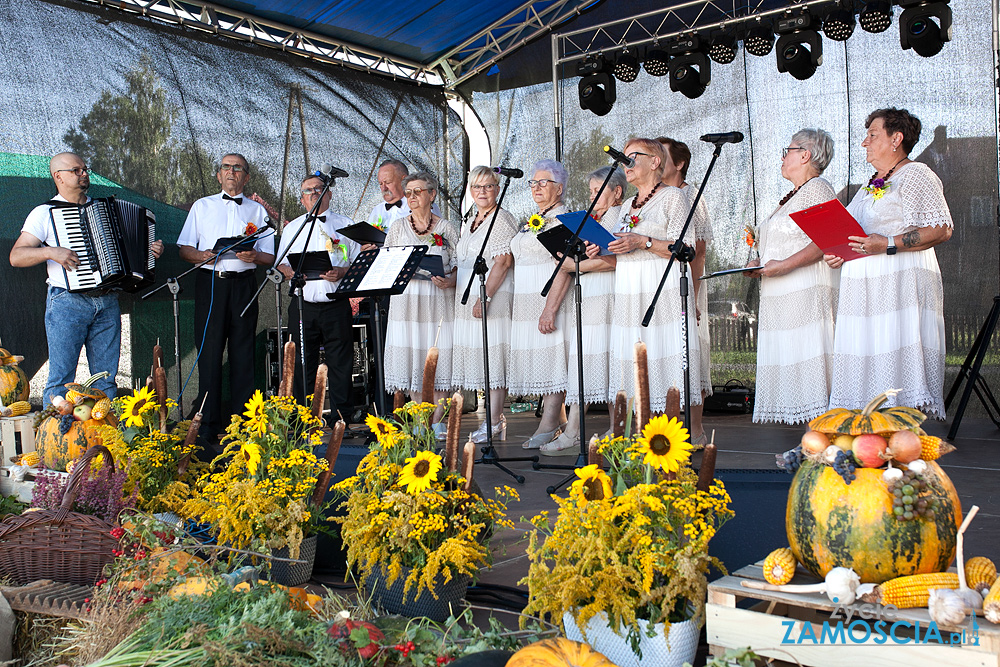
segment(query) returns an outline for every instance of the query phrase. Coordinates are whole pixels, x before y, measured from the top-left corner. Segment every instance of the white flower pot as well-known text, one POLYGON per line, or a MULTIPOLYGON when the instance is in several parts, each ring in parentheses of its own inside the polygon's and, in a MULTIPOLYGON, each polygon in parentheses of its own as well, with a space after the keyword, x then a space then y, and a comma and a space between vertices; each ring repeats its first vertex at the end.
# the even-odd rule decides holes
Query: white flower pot
POLYGON ((617 634, 609 626, 606 614, 602 612, 592 617, 586 627, 586 640, 571 613, 564 613, 563 620, 567 638, 576 641, 584 642, 620 667, 680 667, 686 662, 693 662, 697 651, 700 627, 694 620, 671 623, 668 638, 663 637, 663 623, 655 626, 655 635, 651 638, 642 633, 640 640, 641 660, 633 651, 627 637, 627 631, 621 629, 621 635, 617 634))

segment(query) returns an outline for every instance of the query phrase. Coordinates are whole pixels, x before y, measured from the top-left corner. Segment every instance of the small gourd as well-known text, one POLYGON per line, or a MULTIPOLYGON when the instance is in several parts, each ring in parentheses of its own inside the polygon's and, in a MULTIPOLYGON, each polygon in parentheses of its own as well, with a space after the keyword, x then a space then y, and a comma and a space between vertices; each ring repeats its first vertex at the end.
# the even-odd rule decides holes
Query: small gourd
POLYGON ((586 644, 563 638, 553 638, 530 644, 515 653, 507 663, 506 667, 616 667, 616 665, 586 644))
POLYGON ((22 361, 24 357, 10 354, 6 349, 0 348, 0 404, 7 405, 20 401, 26 401, 29 396, 30 388, 28 379, 24 371, 19 367, 18 362, 22 361))

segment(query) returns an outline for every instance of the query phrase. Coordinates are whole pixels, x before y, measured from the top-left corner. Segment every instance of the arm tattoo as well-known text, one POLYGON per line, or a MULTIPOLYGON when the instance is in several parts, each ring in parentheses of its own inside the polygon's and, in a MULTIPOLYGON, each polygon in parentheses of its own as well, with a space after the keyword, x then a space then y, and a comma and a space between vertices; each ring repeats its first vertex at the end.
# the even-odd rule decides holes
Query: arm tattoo
POLYGON ((921 242, 919 230, 913 230, 902 235, 901 242, 904 247, 911 248, 919 246, 921 242))

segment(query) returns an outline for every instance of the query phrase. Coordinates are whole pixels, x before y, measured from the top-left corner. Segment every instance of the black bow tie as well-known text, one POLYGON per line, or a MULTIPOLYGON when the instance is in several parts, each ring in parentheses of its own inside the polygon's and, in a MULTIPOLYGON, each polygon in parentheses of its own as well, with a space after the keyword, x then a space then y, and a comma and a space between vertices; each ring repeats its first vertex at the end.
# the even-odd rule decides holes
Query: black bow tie
POLYGON ((403 203, 402 199, 399 200, 393 203, 386 203, 385 206, 387 210, 393 208, 393 207, 397 207, 401 208, 403 203))
POLYGON ((324 215, 319 215, 321 216, 316 216, 316 220, 320 221, 321 222, 325 222, 326 220, 326 216, 324 215))
POLYGON ((234 202, 238 205, 242 205, 243 197, 232 197, 225 193, 223 193, 222 198, 225 200, 229 200, 234 202))

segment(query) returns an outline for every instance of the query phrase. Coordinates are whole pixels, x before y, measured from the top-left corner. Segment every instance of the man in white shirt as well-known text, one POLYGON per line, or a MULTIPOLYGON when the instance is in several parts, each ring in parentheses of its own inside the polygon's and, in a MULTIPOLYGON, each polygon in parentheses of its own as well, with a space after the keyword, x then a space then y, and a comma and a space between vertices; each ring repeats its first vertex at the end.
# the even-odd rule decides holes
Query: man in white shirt
MULTIPOLYGON (((64 384, 74 381, 81 351, 86 346, 88 363, 91 373, 107 371, 110 375, 94 385, 113 399, 116 394, 116 377, 120 360, 121 324, 118 297, 114 290, 104 289, 73 293, 69 292, 65 272, 76 270, 80 265, 79 257, 72 249, 58 246, 50 215, 51 203, 46 203, 36 207, 30 212, 10 253, 10 264, 15 267, 28 267, 46 262, 48 275, 45 326, 49 355, 49 373, 43 395, 43 404, 48 407, 54 396, 65 395, 64 384)), ((83 205, 90 201, 87 192, 90 186, 89 169, 80 157, 72 153, 60 153, 50 159, 50 172, 58 193, 52 202, 68 202, 83 205)), ((163 249, 162 241, 157 240, 151 245, 154 256, 159 257, 163 249)))
MULTIPOLYGON (((403 194, 402 180, 410 174, 406 165, 397 159, 388 159, 381 163, 377 172, 378 184, 384 200, 374 206, 367 220, 368 223, 381 229, 386 232, 394 221, 410 215, 410 208, 403 194)), ((440 211, 436 202, 432 204, 432 212, 440 217, 440 211)))
POLYGON ((255 300, 244 317, 241 312, 254 297, 256 285, 254 277, 256 265, 269 266, 273 261, 273 235, 267 232, 257 239, 252 249, 217 256, 213 249, 219 239, 246 236, 267 226, 265 208, 242 194, 249 176, 247 160, 241 154, 226 154, 216 175, 223 191, 198 200, 193 204, 177 241, 181 259, 194 264, 206 263, 197 272, 195 292, 195 341, 198 346, 199 392, 194 404, 199 407, 207 391, 208 398, 203 411, 202 431, 211 444, 229 421, 229 414, 222 415, 222 353, 228 347, 232 412, 242 412, 256 387, 254 354, 258 307, 255 300))
MULTIPOLYGON (((328 372, 328 387, 333 423, 340 417, 349 425, 354 406, 351 394, 354 355, 351 305, 347 298, 329 299, 328 294, 335 292, 347 269, 360 252, 358 244, 339 233, 339 229, 353 224, 352 219, 328 210, 332 192, 327 190, 318 206, 316 223, 310 235, 311 221, 307 213, 289 222, 282 231, 279 254, 310 252, 326 252, 333 267, 330 271, 311 278, 307 275, 303 290, 302 327, 304 331, 306 393, 311 394, 314 389, 319 356, 319 348, 323 346, 328 372)), ((312 211, 324 188, 324 182, 319 176, 307 176, 300 185, 300 203, 308 211, 312 211)), ((299 305, 297 296, 292 298, 288 312, 288 325, 297 346, 301 346, 299 305)), ((296 362, 293 392, 298 400, 303 401, 301 362, 296 362)), ((286 278, 293 279, 296 263, 285 254, 278 268, 286 278)))

